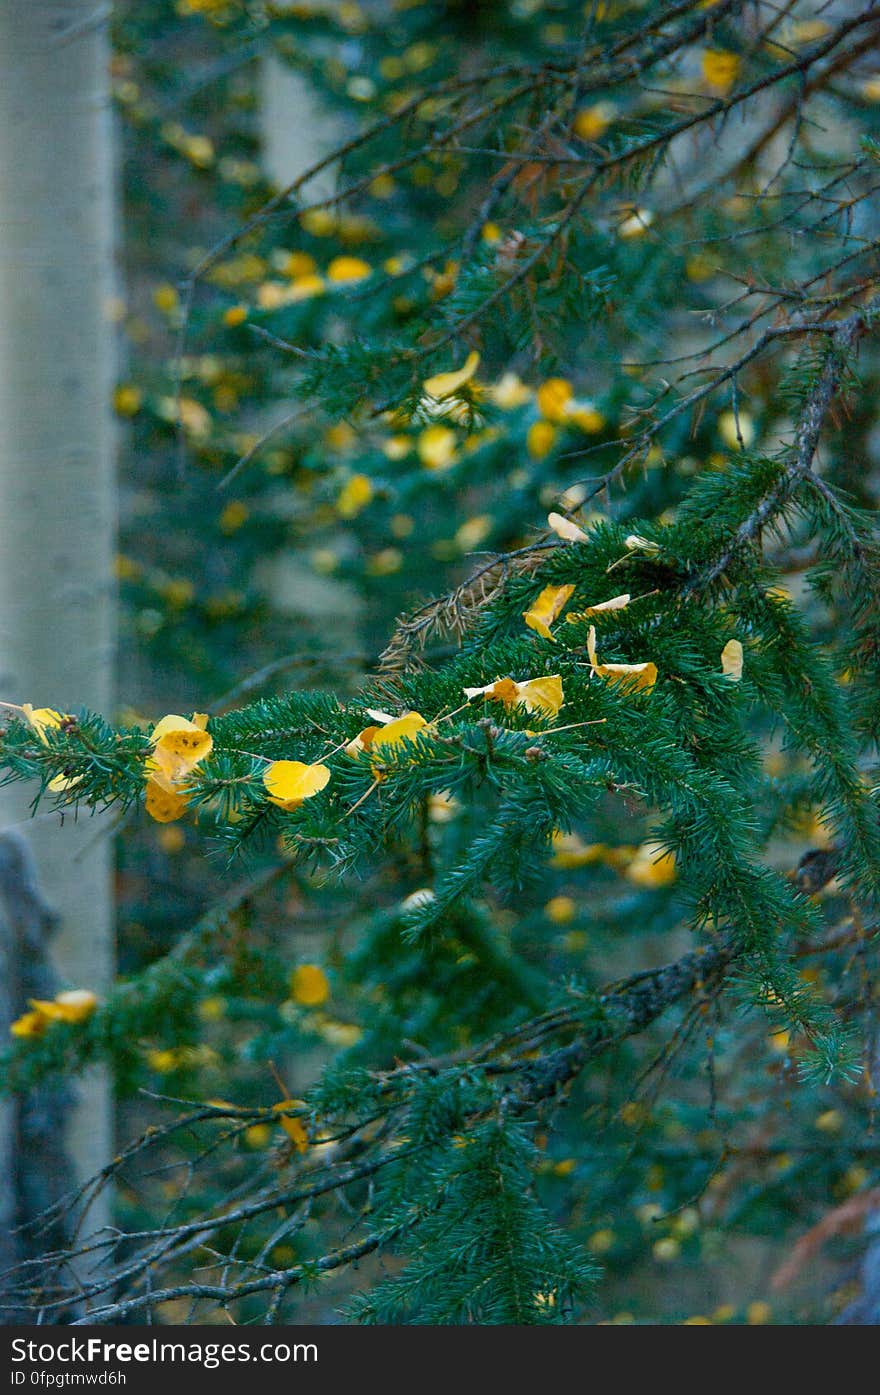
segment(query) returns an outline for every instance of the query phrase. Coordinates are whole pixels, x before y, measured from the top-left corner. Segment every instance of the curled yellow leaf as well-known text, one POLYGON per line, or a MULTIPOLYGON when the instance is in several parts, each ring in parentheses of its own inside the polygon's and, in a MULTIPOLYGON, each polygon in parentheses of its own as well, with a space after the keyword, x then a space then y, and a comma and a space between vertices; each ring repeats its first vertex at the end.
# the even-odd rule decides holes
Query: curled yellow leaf
MULTIPOLYGON (((73 720, 70 716, 49 708, 34 709, 30 703, 23 703, 20 709, 42 743, 48 745, 45 733, 49 729, 59 729, 64 722, 69 722, 73 720)), ((52 778, 48 784, 48 789, 54 793, 62 792, 73 787, 80 782, 81 776, 70 777, 59 775, 52 778)))
POLYGON ((183 817, 188 807, 188 797, 173 787, 168 788, 156 778, 150 778, 146 784, 145 805, 147 813, 156 821, 162 823, 171 823, 183 817))
POLYGON ((608 600, 588 607, 581 611, 570 613, 566 618, 567 623, 575 623, 584 620, 598 613, 626 608, 630 602, 632 596, 628 593, 624 593, 608 600))
POLYGON ((551 585, 544 588, 530 608, 523 615, 526 625, 547 639, 554 640, 550 628, 575 590, 574 584, 560 586, 551 585))
POLYGON ((309 1142, 307 1129, 299 1117, 280 1113, 289 1109, 306 1107, 303 1100, 285 1099, 273 1106, 273 1112, 281 1114, 278 1121, 281 1127, 293 1143, 300 1154, 304 1154, 308 1149, 309 1142))
POLYGON ((582 542, 588 540, 588 536, 584 530, 570 520, 556 512, 551 512, 547 518, 548 525, 562 540, 570 542, 582 542))
POLYGON ((649 555, 656 555, 661 551, 660 544, 635 534, 627 536, 624 541, 626 547, 628 551, 642 551, 649 555))
POLYGON ((206 729, 208 718, 206 714, 195 713, 191 721, 176 714, 170 714, 161 719, 154 728, 150 740, 153 747, 153 756, 146 761, 147 775, 160 786, 173 794, 175 785, 185 779, 213 748, 213 739, 206 729))
POLYGON ((744 657, 743 647, 740 641, 733 639, 726 643, 721 653, 722 674, 732 682, 739 682, 742 676, 744 657))
POLYGON ((591 626, 588 635, 588 653, 592 670, 598 676, 633 689, 651 689, 656 682, 658 675, 657 666, 652 662, 647 662, 634 664, 616 663, 599 663, 596 651, 596 628, 591 626))
POLYGON ((10 1034, 17 1038, 29 1038, 41 1036, 47 1024, 46 1018, 37 1011, 27 1011, 10 1024, 10 1034))
POLYGON ((55 1000, 30 1000, 30 1007, 41 1015, 48 1021, 62 1021, 74 1023, 83 1022, 93 1013, 98 1002, 97 995, 90 990, 79 989, 77 990, 66 990, 56 995, 55 1000))
POLYGON ((528 711, 541 712, 553 718, 557 715, 564 701, 563 689, 560 675, 547 675, 533 679, 518 681, 508 678, 498 678, 494 682, 481 687, 464 688, 465 695, 470 699, 481 696, 487 699, 493 699, 503 702, 505 706, 515 706, 522 703, 528 711))
POLYGON ((457 393, 458 389, 468 382, 474 377, 480 362, 480 354, 473 350, 468 356, 464 364, 460 369, 436 374, 426 380, 423 385, 426 395, 438 401, 457 393))

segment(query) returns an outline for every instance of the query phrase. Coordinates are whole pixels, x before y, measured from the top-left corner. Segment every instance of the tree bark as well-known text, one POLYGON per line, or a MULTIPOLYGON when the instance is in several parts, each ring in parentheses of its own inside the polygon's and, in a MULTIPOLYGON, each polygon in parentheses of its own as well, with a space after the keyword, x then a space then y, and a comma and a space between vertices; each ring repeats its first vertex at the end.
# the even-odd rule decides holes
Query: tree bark
MULTIPOLYGON (((111 398, 114 338, 111 320, 114 241, 112 131, 109 97, 109 5, 93 0, 0 0, 0 376, 0 699, 75 712, 83 706, 111 713, 115 599, 112 579, 115 527, 111 398)), ((60 918, 53 959, 63 986, 104 989, 112 973, 111 841, 101 820, 61 818, 47 810, 29 821, 28 798, 1 790, 0 827, 18 826, 35 854, 40 884, 60 918)), ((110 1097, 105 1075, 86 1080, 67 1126, 68 1145, 80 1176, 91 1175, 112 1155, 110 1097)))

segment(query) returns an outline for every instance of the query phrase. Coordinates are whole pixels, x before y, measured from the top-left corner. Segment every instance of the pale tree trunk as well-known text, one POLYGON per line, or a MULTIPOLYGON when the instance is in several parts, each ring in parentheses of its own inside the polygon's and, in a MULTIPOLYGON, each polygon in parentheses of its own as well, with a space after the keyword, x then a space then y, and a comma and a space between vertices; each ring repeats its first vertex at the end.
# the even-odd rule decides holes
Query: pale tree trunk
MULTIPOLYGON (((263 167, 277 188, 284 188, 339 146, 345 138, 345 126, 339 115, 323 106, 307 77, 270 52, 262 59, 260 75, 260 108, 263 167)), ((292 620, 304 616, 317 625, 331 625, 341 653, 358 651, 362 646, 363 601, 352 587, 333 577, 318 577, 306 559, 288 551, 266 560, 257 573, 276 610, 292 620)), ((287 1093, 298 1096, 315 1080, 326 1060, 326 1051, 320 1047, 306 1050, 301 1047, 286 1056, 281 1067, 287 1093)), ((291 965, 320 959, 327 941, 321 932, 307 932, 293 912, 283 946, 291 965)), ((332 194, 336 186, 336 167, 330 166, 305 185, 297 200, 308 205, 332 194)), ((279 404, 264 421, 264 428, 289 411, 289 404, 279 404)), ((296 247, 296 221, 291 217, 290 247, 296 247)))
MULTIPOLYGON (((107 31, 110 6, 94 0, 0 0, 0 700, 72 711, 85 707, 112 713, 115 599, 112 581, 115 522, 112 419, 113 333, 109 315, 113 284, 113 179, 107 31)), ((52 954, 62 986, 106 989, 112 971, 111 844, 105 819, 64 819, 44 811, 30 824, 27 805, 34 791, 1 790, 0 826, 19 825, 35 854, 40 889, 60 919, 52 954)), ((67 1127, 67 1144, 81 1176, 91 1175, 112 1156, 110 1096, 106 1077, 98 1072, 85 1081, 67 1127)))
MULTIPOLYGON (((285 187, 337 147, 343 138, 342 124, 338 115, 325 108, 305 76, 273 53, 267 53, 262 61, 260 75, 260 97, 263 165, 269 176, 279 188, 285 187)), ((311 203, 332 193, 335 187, 335 169, 331 167, 312 179, 303 190, 302 200, 311 203)))

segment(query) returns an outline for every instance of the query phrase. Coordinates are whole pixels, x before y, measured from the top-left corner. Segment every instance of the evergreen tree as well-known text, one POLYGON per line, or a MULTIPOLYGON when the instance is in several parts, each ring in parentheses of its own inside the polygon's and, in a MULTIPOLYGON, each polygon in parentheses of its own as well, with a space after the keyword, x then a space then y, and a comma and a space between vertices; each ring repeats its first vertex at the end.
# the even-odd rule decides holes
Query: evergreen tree
MULTIPOLYGON (((200 134, 156 111, 124 69, 129 119, 224 191, 235 225, 197 253, 169 307, 180 335, 170 362, 120 404, 145 442, 164 432, 160 471, 188 479, 187 509, 156 547, 209 525, 246 576, 292 543, 366 599, 361 682, 338 663, 333 623, 313 624, 300 647, 320 679, 286 686, 270 653, 261 672, 210 713, 115 724, 104 714, 8 704, 0 754, 7 781, 30 781, 40 809, 140 811, 169 829, 187 821, 228 856, 240 882, 222 903, 107 993, 38 1003, 15 1025, 6 1078, 14 1090, 107 1059, 124 1091, 165 1076, 164 1111, 93 1183, 119 1178, 128 1231, 83 1242, 105 1261, 81 1296, 95 1321, 202 1315, 219 1305, 248 1321, 273 1322, 338 1305, 351 1321, 558 1324, 608 1313, 601 1274, 631 1315, 646 1261, 710 1271, 726 1232, 801 1237, 781 1284, 822 1237, 874 1206, 875 965, 880 864, 876 766, 878 663, 876 496, 877 151, 876 8, 752 3, 324 5, 180 0, 176 8, 132 6, 135 23, 212 34, 221 85, 241 80, 241 57, 271 43, 347 115, 352 135, 332 156, 337 192, 309 196, 326 163, 274 191, 200 134), (320 1043, 328 1063, 301 1099, 291 1098, 283 1063, 320 1043), (321 933, 313 963, 286 961, 290 901, 321 933), (141 1180, 151 1150, 180 1167, 181 1185, 141 1180)), ((25 1268, 16 1283, 48 1315, 70 1302, 60 1255, 25 1268)), ((845 1309, 847 1292, 780 1301, 799 1317, 845 1309)), ((767 1294, 731 1311, 715 1280, 717 1319, 766 1320, 767 1294)))

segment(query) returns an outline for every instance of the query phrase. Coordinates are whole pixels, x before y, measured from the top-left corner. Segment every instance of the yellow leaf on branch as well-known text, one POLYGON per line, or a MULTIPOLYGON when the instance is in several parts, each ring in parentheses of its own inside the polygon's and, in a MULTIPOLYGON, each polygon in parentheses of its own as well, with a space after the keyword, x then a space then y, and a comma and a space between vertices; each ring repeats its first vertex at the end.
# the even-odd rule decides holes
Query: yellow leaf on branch
POLYGON ((721 653, 722 674, 732 682, 740 682, 743 671, 744 654, 743 647, 740 641, 733 639, 726 643, 721 653))
POLYGON ((533 604, 523 615, 526 625, 547 639, 554 640, 549 627, 557 618, 575 590, 574 584, 560 586, 551 585, 543 589, 533 604))
POLYGON ((566 622, 573 623, 582 621, 598 613, 623 609, 629 605, 631 598, 630 593, 624 593, 607 600, 588 607, 581 611, 570 613, 566 618, 566 622))
POLYGON ((553 718, 557 715, 564 701, 563 689, 560 675, 547 675, 533 679, 518 681, 508 678, 497 678, 494 682, 481 687, 467 687, 462 690, 469 699, 481 696, 486 699, 495 699, 510 707, 522 704, 531 712, 541 712, 553 718))
MULTIPOLYGON (((63 723, 73 721, 74 719, 53 709, 45 708, 34 709, 30 703, 21 704, 21 710, 43 744, 49 746, 45 734, 47 729, 60 729, 63 723)), ((48 784, 48 789, 55 793, 70 789, 78 783, 81 777, 70 777, 59 775, 52 778, 48 784)))
POLYGON ((633 664, 621 663, 599 663, 596 651, 596 628, 591 626, 588 637, 588 653, 593 673, 600 677, 633 689, 651 689, 657 681, 658 673, 656 665, 652 662, 646 662, 633 664))
POLYGON ((473 350, 468 356, 464 364, 460 369, 436 374, 424 381, 424 391, 427 396, 439 401, 453 395, 474 377, 480 362, 480 354, 473 350))
POLYGON ((584 530, 567 518, 556 512, 551 512, 548 516, 547 522, 551 530, 564 541, 573 542, 579 542, 588 541, 588 535, 584 530))
POLYGON ((296 810, 307 799, 322 791, 329 781, 331 773, 328 767, 322 764, 309 764, 298 761, 281 760, 271 763, 263 774, 263 783, 267 791, 270 802, 287 811, 296 810))

